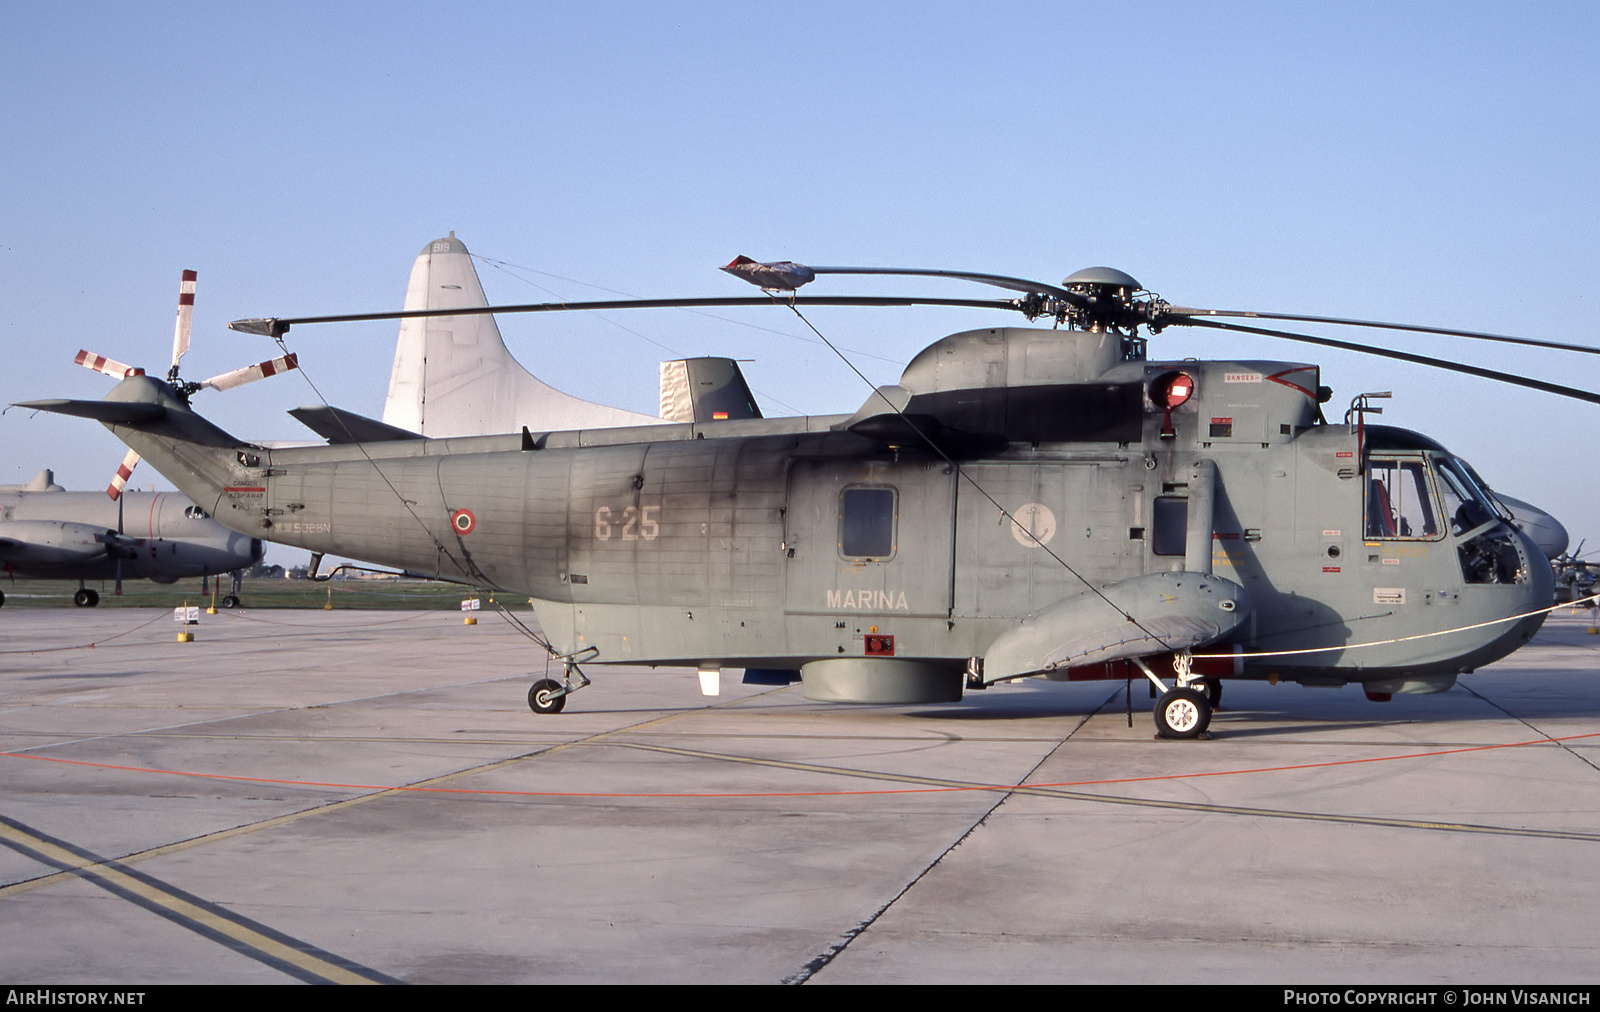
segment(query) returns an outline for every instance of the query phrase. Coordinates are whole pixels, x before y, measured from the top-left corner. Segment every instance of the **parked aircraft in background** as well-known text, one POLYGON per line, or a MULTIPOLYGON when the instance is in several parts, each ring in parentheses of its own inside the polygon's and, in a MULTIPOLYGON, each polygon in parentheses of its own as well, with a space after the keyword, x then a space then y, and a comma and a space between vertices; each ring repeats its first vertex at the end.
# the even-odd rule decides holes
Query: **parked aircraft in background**
POLYGON ((119 591, 123 579, 147 579, 167 585, 183 578, 234 572, 234 591, 223 600, 224 607, 238 606, 238 573, 262 559, 262 540, 225 529, 194 502, 177 493, 123 492, 117 501, 102 492, 68 492, 55 482, 48 468, 24 485, 0 486, 0 567, 11 578, 78 580, 74 603, 90 608, 99 602, 99 594, 84 583, 91 580, 115 580, 119 591))

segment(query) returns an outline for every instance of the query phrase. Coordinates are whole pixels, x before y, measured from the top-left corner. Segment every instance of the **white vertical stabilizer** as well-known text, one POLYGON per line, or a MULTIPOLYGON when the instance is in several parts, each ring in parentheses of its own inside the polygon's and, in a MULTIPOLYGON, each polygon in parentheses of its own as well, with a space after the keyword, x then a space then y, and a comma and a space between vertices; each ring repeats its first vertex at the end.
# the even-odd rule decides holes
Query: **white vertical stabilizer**
MULTIPOLYGON (((525 426, 534 432, 661 423, 663 419, 590 402, 559 392, 530 374, 507 350, 492 314, 402 320, 382 421, 432 438, 513 432, 525 426)), ((489 305, 466 246, 452 234, 427 244, 416 259, 410 278, 404 306, 405 310, 462 308, 489 305)))

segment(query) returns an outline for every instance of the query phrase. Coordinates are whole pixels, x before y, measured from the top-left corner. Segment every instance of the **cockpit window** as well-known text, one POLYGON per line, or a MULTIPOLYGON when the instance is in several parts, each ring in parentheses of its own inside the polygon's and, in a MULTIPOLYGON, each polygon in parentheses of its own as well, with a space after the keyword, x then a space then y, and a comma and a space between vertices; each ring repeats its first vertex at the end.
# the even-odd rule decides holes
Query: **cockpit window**
POLYGON ((1423 462, 1419 460, 1397 460, 1371 459, 1368 467, 1366 509, 1366 537, 1376 539, 1437 538, 1441 532, 1423 462))
POLYGON ((206 519, 210 516, 204 509, 197 505, 190 505, 184 511, 184 517, 192 519, 206 519))

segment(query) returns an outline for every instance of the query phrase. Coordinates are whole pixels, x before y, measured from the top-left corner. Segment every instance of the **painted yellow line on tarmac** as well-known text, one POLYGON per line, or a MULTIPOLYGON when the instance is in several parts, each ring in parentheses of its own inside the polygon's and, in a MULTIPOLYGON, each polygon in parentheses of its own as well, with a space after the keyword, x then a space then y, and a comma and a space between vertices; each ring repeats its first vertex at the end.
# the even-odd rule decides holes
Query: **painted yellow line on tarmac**
POLYGON ((237 951, 308 982, 351 984, 402 983, 391 977, 355 964, 193 896, 155 878, 64 844, 13 820, 0 816, 0 844, 91 882, 195 932, 222 943, 237 951))

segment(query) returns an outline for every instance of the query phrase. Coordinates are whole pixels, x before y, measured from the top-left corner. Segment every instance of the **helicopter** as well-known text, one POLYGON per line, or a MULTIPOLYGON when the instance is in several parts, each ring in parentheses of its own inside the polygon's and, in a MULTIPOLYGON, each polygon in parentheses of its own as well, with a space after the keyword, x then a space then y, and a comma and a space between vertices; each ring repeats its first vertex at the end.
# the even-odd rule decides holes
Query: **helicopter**
POLYGON ((675 306, 966 306, 1017 312, 1055 327, 990 327, 938 339, 850 415, 716 420, 432 438, 395 433, 318 447, 272 448, 237 439, 194 412, 183 389, 149 376, 128 376, 103 401, 31 401, 23 406, 98 420, 230 528, 282 543, 529 597, 563 677, 533 683, 529 707, 553 714, 590 681, 582 665, 616 663, 697 667, 706 685, 726 666, 801 684, 808 699, 922 705, 1021 678, 1149 680, 1159 737, 1204 736, 1225 677, 1362 687, 1370 699, 1449 690, 1457 675, 1510 654, 1538 631, 1554 588, 1545 555, 1464 461, 1424 434, 1366 422, 1377 394, 1356 397, 1342 424, 1326 421, 1319 367, 1306 362, 1151 360, 1145 332, 1196 325, 1376 353, 1600 403, 1598 394, 1469 365, 1217 319, 1290 320, 1430 332, 1596 353, 1580 346, 1381 322, 1171 306, 1119 269, 1088 268, 1055 285, 997 275, 932 269, 819 267, 738 259, 723 269, 766 290, 762 297, 624 300, 234 321, 232 329, 283 339, 292 326, 359 320, 675 306), (1018 294, 1006 300, 801 296, 795 290, 825 274, 904 275, 978 282, 1018 294))
POLYGON ((1577 602, 1586 602, 1588 607, 1596 607, 1599 602, 1595 599, 1596 575, 1596 564, 1590 561, 1583 551, 1583 541, 1570 553, 1563 552, 1552 558, 1555 583, 1555 596, 1558 603, 1571 604, 1577 602))

